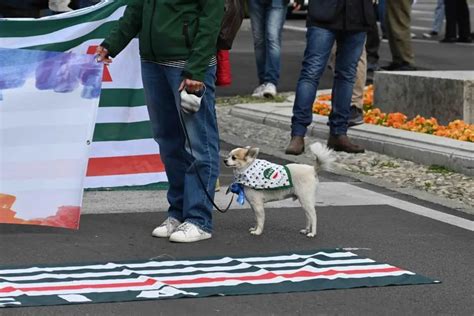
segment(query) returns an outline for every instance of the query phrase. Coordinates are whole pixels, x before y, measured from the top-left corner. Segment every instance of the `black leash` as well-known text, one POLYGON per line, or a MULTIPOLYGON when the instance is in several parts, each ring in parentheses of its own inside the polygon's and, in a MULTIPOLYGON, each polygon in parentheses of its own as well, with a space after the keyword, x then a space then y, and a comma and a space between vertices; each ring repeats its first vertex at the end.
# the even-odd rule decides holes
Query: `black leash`
MULTIPOLYGON (((185 135, 186 141, 188 142, 191 156, 195 159, 192 163, 194 167, 196 173, 198 177, 200 183, 207 197, 212 204, 216 210, 222 213, 226 213, 229 209, 232 203, 234 198, 234 197, 233 193, 229 203, 225 209, 223 210, 216 205, 214 201, 210 195, 198 170, 195 162, 198 161, 194 156, 193 154, 191 142, 188 133, 184 120, 182 116, 182 113, 179 109, 178 112, 181 126, 185 135)), ((229 192, 229 190, 226 191, 229 192)))

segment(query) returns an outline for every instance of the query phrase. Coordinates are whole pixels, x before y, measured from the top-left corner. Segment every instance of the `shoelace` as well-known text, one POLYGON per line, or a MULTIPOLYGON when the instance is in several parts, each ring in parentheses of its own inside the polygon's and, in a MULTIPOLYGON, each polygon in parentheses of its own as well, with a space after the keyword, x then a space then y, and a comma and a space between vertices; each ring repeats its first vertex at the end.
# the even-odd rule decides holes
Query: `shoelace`
POLYGON ((176 230, 177 231, 181 231, 185 232, 191 228, 191 224, 187 222, 185 222, 179 226, 178 227, 176 230))

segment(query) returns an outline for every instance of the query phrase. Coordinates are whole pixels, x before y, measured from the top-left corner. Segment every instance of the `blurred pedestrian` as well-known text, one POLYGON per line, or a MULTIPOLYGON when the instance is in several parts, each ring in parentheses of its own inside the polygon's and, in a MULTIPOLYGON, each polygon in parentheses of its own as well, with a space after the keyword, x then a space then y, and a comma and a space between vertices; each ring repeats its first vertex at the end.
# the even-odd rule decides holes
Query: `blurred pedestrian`
POLYGON ((329 117, 330 134, 327 145, 337 151, 344 151, 350 153, 364 153, 364 148, 351 142, 347 136, 348 123, 350 115, 351 100, 357 69, 357 65, 363 51, 366 38, 366 33, 375 22, 375 16, 371 0, 320 0, 309 2, 307 22, 306 45, 302 67, 296 90, 293 112, 290 143, 286 149, 287 154, 298 155, 304 152, 305 145, 304 140, 308 127, 312 121, 312 109, 320 79, 326 67, 333 45, 337 43, 335 71, 332 93, 332 108, 329 117))
POLYGON ((415 61, 411 41, 411 12, 412 0, 386 0, 386 5, 385 20, 386 22, 388 39, 392 57, 392 61, 390 65, 382 68, 385 70, 416 70, 414 65, 415 61))
POLYGON ((437 0, 437 4, 434 13, 434 18, 431 32, 427 33, 424 33, 423 36, 425 38, 430 38, 434 36, 438 36, 441 31, 443 24, 445 16, 445 9, 444 0, 437 0))
POLYGON ((440 42, 447 43, 461 42, 464 43, 472 43, 470 20, 470 14, 468 5, 466 0, 444 0, 445 5, 446 21, 446 30, 444 39, 440 42))
POLYGON ((277 93, 277 88, 280 76, 281 42, 282 31, 286 16, 288 4, 288 0, 248 0, 248 6, 254 43, 254 48, 259 84, 253 91, 252 96, 257 97, 274 97, 277 93))

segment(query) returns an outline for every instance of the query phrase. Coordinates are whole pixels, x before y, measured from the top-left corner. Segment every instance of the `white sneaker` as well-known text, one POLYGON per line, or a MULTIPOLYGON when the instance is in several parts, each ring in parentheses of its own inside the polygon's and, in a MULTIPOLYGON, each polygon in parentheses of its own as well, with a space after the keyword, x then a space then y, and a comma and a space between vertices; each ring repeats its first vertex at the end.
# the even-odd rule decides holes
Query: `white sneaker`
POLYGON ((273 98, 276 96, 277 92, 276 86, 272 83, 266 83, 262 93, 264 97, 269 98, 273 98))
POLYGON ((266 85, 264 84, 260 84, 262 85, 257 86, 254 90, 252 94, 252 97, 263 97, 263 90, 264 90, 266 85))
POLYGON ((152 233, 152 236, 162 238, 168 238, 182 223, 176 219, 172 217, 168 217, 162 224, 154 229, 152 233))
POLYGON ((185 222, 179 226, 170 236, 169 240, 173 242, 180 242, 184 243, 189 242, 193 242, 208 239, 212 237, 211 234, 204 231, 195 225, 189 222, 185 222))

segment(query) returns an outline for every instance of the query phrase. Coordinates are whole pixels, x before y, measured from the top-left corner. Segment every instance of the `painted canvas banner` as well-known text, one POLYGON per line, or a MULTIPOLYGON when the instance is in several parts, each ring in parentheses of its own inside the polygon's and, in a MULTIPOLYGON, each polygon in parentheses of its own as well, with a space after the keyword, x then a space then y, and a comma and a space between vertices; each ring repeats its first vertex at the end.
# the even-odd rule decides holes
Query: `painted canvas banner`
MULTIPOLYGON (((109 67, 104 68, 102 91, 85 182, 85 188, 91 188, 152 185, 168 181, 160 158, 158 146, 152 137, 150 124, 141 81, 140 59, 138 49, 138 39, 133 39, 109 67)), ((92 7, 40 19, 0 19, 0 48, 24 48, 49 51, 70 52, 81 54, 94 54, 96 47, 100 44, 124 13, 128 0, 109 0, 92 7)))
POLYGON ((92 55, 0 48, 0 223, 30 224, 63 227, 77 229, 79 225, 80 211, 82 200, 83 185, 100 95, 103 65, 97 63, 92 55))
POLYGON ((188 260, 159 261, 153 260, 84 264, 17 267, 0 267, 0 307, 16 307, 115 302, 220 296, 299 292, 366 287, 441 283, 410 271, 387 264, 378 262, 341 249, 326 249, 312 251, 241 257, 219 257, 188 260))

